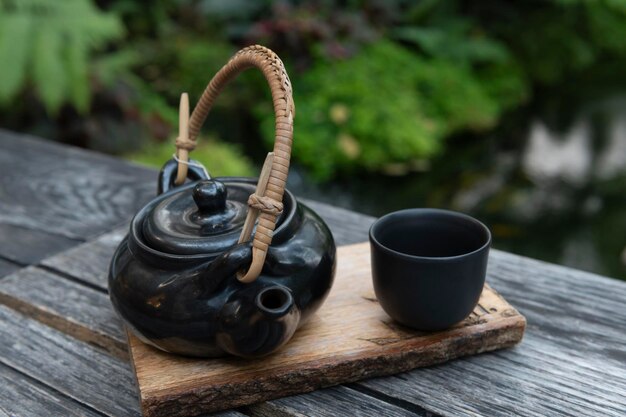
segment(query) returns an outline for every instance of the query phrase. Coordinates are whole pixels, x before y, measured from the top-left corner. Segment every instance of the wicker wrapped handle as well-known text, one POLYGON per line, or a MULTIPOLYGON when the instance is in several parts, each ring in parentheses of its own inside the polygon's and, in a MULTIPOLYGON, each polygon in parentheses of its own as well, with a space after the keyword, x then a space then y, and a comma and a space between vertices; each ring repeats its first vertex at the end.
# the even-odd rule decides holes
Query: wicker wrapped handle
MULTIPOLYGON (((176 138, 176 146, 180 154, 187 153, 195 148, 195 142, 201 127, 216 99, 225 86, 241 72, 248 68, 255 67, 261 70, 270 86, 275 112, 275 140, 269 176, 263 195, 252 194, 248 203, 253 208, 252 213, 260 213, 253 244, 251 265, 246 273, 239 276, 240 282, 253 282, 261 272, 272 237, 278 215, 277 207, 281 207, 290 161, 293 132, 293 120, 295 116, 295 110, 292 94, 291 83, 281 60, 273 51, 262 46, 255 45, 244 48, 237 53, 220 69, 207 86, 193 112, 189 121, 189 136, 176 138)), ((179 177, 187 166, 179 163, 179 177)))

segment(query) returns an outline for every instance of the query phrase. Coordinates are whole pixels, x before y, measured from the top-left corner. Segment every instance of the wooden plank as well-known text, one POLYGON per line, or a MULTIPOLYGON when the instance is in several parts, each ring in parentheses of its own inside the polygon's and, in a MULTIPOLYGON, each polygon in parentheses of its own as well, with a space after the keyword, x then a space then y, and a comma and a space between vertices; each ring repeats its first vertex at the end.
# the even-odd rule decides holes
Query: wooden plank
POLYGON ((369 396, 344 386, 340 386, 330 389, 325 389, 302 395, 291 396, 260 404, 256 406, 247 408, 246 412, 255 417, 311 416, 322 417, 352 416, 371 417, 403 417, 416 414, 411 411, 369 396))
POLYGON ((487 286, 483 292, 479 305, 468 319, 446 331, 434 333, 417 332, 398 325, 387 317, 375 300, 369 269, 369 245, 365 243, 338 248, 337 274, 333 288, 323 307, 306 326, 299 330, 292 341, 278 353, 258 361, 249 361, 235 358, 200 360, 167 354, 142 343, 135 336, 130 336, 130 352, 137 378, 143 412, 145 416, 180 416, 235 407, 374 376, 391 374, 447 361, 454 358, 511 346, 520 341, 525 327, 525 320, 503 299, 487 286))
MULTIPOLYGON (((396 378, 379 378, 380 384, 372 385, 367 382, 357 384, 400 400, 444 414, 446 410, 462 411, 472 407, 489 414, 488 410, 504 409, 519 413, 524 406, 529 415, 540 404, 550 404, 552 395, 558 391, 559 376, 572 370, 568 362, 556 360, 550 364, 550 371, 535 381, 536 386, 530 388, 525 381, 512 382, 505 379, 497 370, 505 362, 511 362, 510 373, 523 373, 528 364, 515 359, 519 351, 529 343, 542 344, 544 339, 549 340, 556 337, 564 344, 579 346, 584 353, 586 349, 596 349, 599 356, 594 359, 594 366, 600 369, 611 367, 616 359, 626 362, 622 347, 626 342, 617 336, 614 330, 607 333, 614 339, 606 346, 606 336, 594 331, 590 338, 574 327, 582 323, 586 329, 593 330, 595 322, 605 322, 610 329, 622 329, 623 317, 610 311, 623 312, 624 308, 614 302, 604 305, 607 294, 616 296, 612 300, 624 299, 624 284, 556 266, 531 260, 493 250, 488 281, 525 314, 529 317, 530 325, 525 343, 519 348, 495 355, 499 358, 492 364, 494 371, 488 374, 490 384, 477 386, 467 386, 461 378, 446 378, 445 373, 449 367, 459 368, 458 374, 472 374, 472 362, 495 356, 490 355, 456 361, 444 367, 436 367, 433 373, 428 370, 419 370, 401 375, 401 379, 410 381, 414 389, 390 391, 398 383, 396 378), (579 297, 583 297, 585 307, 583 311, 573 312, 563 308, 579 297), (503 393, 496 402, 489 393, 493 386, 509 387, 508 396, 503 393), (516 407, 517 396, 515 390, 523 391, 523 401, 516 407), (581 339, 593 341, 597 336, 598 344, 580 343, 581 339), (568 321, 563 332, 559 323, 563 320, 568 321), (551 320, 550 315, 560 311, 564 311, 551 320), (433 400, 440 397, 444 399, 439 402, 433 400), (499 273, 501 267, 508 272, 499 273), (542 285, 534 285, 537 279, 542 285), (563 282, 562 276, 570 277, 563 282)), ((314 207, 330 223, 336 237, 342 234, 341 222, 332 220, 342 218, 329 206, 314 207)), ((367 227, 363 227, 358 235, 358 214, 352 214, 356 219, 352 234, 343 238, 367 238, 367 227)), ((303 395, 301 401, 305 401, 307 395, 303 395)), ((570 404, 571 411, 576 404, 570 404)))
POLYGON ((109 264, 112 256, 119 243, 128 231, 128 226, 124 225, 89 242, 84 243, 57 255, 46 259, 41 262, 41 265, 49 269, 69 275, 88 284, 107 291, 107 279, 109 264))
POLYGON ((0 302, 24 314, 76 338, 83 341, 100 347, 122 359, 128 359, 126 338, 122 328, 122 323, 112 309, 108 296, 104 293, 68 280, 36 267, 27 267, 0 281, 0 302))
POLYGON ((153 170, 124 162, 115 158, 26 136, 0 131, 0 184, 0 223, 42 231, 74 239, 84 239, 93 237, 127 220, 155 194, 156 178, 153 170))
POLYGON ((395 377, 370 380, 359 384, 389 396, 419 405, 436 414, 447 415, 512 415, 543 416, 548 415, 623 416, 626 409, 624 397, 624 369, 618 365, 589 357, 575 348, 563 349, 528 332, 523 345, 508 352, 499 352, 431 368, 415 371, 395 377))
MULTIPOLYGON (((578 324, 571 322, 560 331, 554 328, 558 327, 546 319, 546 315, 555 315, 559 321, 573 319, 581 323, 587 322, 583 329, 595 337, 605 337, 592 328, 597 325, 602 325, 619 330, 626 322, 626 310, 623 303, 626 298, 626 283, 621 281, 578 270, 544 262, 500 251, 493 251, 492 260, 489 265, 488 276, 506 294, 516 300, 520 307, 528 311, 539 325, 549 331, 558 331, 557 338, 580 336, 580 331, 571 334, 571 326, 578 324)), ((586 342, 592 345, 589 340, 583 337, 575 342, 586 342)), ((626 343, 626 333, 622 333, 621 341, 626 343)))
POLYGON ((8 275, 14 272, 20 268, 20 265, 14 262, 6 260, 0 258, 0 279, 3 277, 8 275))
MULTIPOLYGON (((558 336, 562 343, 581 347, 583 351, 593 348, 571 338, 585 339, 585 334, 574 328, 581 323, 589 322, 587 329, 597 322, 608 321, 609 329, 621 329, 620 320, 625 321, 624 317, 610 312, 624 312, 623 308, 614 301, 605 306, 606 294, 613 295, 612 300, 625 299, 623 283, 512 255, 493 250, 490 262, 489 282, 497 288, 530 318, 529 334, 522 348, 497 354, 498 359, 488 377, 492 383, 486 386, 467 386, 461 378, 445 377, 446 370, 450 367, 459 367, 459 374, 472 372, 472 362, 483 360, 483 356, 454 362, 454 364, 435 368, 436 372, 420 370, 401 375, 402 379, 410 380, 415 390, 388 390, 398 384, 395 377, 390 380, 381 377, 380 384, 357 383, 365 387, 391 395, 398 399, 426 408, 431 407, 439 413, 446 414, 444 410, 468 410, 462 407, 474 407, 489 414, 487 410, 503 407, 518 413, 523 404, 526 411, 535 409, 536 404, 550 404, 552 392, 558 387, 559 375, 572 371, 568 364, 557 360, 550 364, 551 371, 535 381, 538 385, 524 390, 525 382, 505 381, 497 369, 503 366, 502 361, 512 361, 510 372, 523 373, 527 364, 515 359, 517 352, 529 343, 542 343, 544 337, 548 339, 558 336), (585 296, 585 307, 582 312, 563 311, 563 306, 569 304, 574 297, 585 296), (488 391, 494 386, 514 386, 506 397, 503 393, 497 406, 488 391), (524 392, 525 403, 515 406, 517 396, 515 389, 524 392), (566 331, 559 330, 561 320, 569 320, 566 331), (549 330, 544 335, 535 337, 545 325, 549 330), (564 312, 551 321, 550 315, 560 311, 564 312), (436 398, 444 398, 438 404, 432 405, 436 398), (535 280, 541 280, 541 285, 535 286, 535 280), (506 359, 498 358, 503 354, 507 355, 506 359)), ((615 331, 609 331, 615 340, 604 350, 603 334, 592 333, 603 342, 597 345, 601 356, 595 359, 597 367, 601 369, 611 366, 611 356, 625 362, 622 346, 626 343, 623 339, 615 339, 615 331)))
POLYGON ((0 236, 6 237, 0 240, 0 256, 15 263, 23 265, 30 265, 36 263, 42 259, 49 256, 67 249, 81 243, 81 240, 69 238, 62 236, 41 231, 4 223, 0 223, 0 236))
POLYGON ((0 416, 41 417, 39 416, 98 417, 102 415, 73 400, 61 395, 47 387, 41 385, 8 367, 0 364, 0 404, 0 416))
MULTIPOLYGON (((516 409, 506 402, 517 402, 515 391, 521 386, 524 398, 525 414, 532 414, 537 404, 550 404, 553 395, 559 395, 559 379, 574 369, 579 371, 575 364, 571 365, 567 359, 555 358, 549 365, 549 372, 533 381, 537 385, 534 389, 523 390, 527 380, 516 381, 509 387, 508 396, 502 394, 501 400, 493 398, 489 388, 503 386, 508 383, 497 371, 503 360, 512 362, 510 373, 522 373, 529 365, 521 360, 533 362, 532 358, 517 358, 517 352, 524 349, 528 343, 537 343, 536 355, 543 352, 541 346, 544 342, 548 353, 555 343, 576 346, 580 343, 581 354, 590 349, 595 357, 593 365, 603 371, 596 371, 601 376, 606 368, 622 370, 620 366, 615 367, 615 361, 626 362, 623 347, 626 343, 614 332, 604 335, 594 330, 596 321, 606 325, 600 329, 621 329, 623 307, 612 302, 605 308, 606 295, 622 294, 620 287, 605 281, 573 274, 574 280, 589 284, 575 287, 568 281, 562 283, 557 279, 562 275, 572 276, 570 272, 562 268, 523 260, 523 265, 518 265, 519 258, 493 251, 491 266, 510 265, 513 270, 509 276, 501 279, 491 274, 489 281, 525 313, 529 315, 530 325, 526 341, 521 347, 505 352, 506 357, 500 358, 504 353, 500 353, 456 361, 450 366, 432 368, 438 371, 431 375, 424 370, 403 374, 401 378, 422 380, 424 389, 430 386, 438 393, 446 393, 447 402, 441 410, 452 410, 461 404, 470 403, 489 414, 499 414, 503 403, 506 410, 516 409), (483 389, 465 386, 462 379, 454 376, 445 377, 447 370, 454 365, 462 368, 457 375, 472 371, 467 363, 495 357, 499 359, 492 364, 495 370, 487 375, 490 383, 483 389), (580 304, 585 307, 570 314, 570 304, 580 304), (550 323, 549 316, 555 312, 563 312, 550 323), (606 313, 609 307, 621 314, 606 313), (541 280, 540 285, 534 286, 535 279, 541 280), (596 345, 593 341, 596 337, 599 341, 596 345)), ((65 151, 59 153, 58 145, 42 142, 41 147, 13 147, 15 152, 20 152, 29 163, 20 165, 22 175, 30 176, 44 175, 48 170, 61 168, 65 162, 65 151)), ((338 242, 347 243, 366 239, 368 226, 357 219, 349 222, 348 232, 343 232, 341 215, 335 215, 331 207, 329 219, 323 212, 327 208, 313 206, 329 223, 338 242)), ((397 391, 397 398, 426 406, 435 394, 431 395, 426 390, 420 395, 413 392, 404 393, 397 391)), ((7 153, 4 138, 0 135, 0 173, 5 174, 6 161, 13 160, 13 151, 7 153)), ((574 403, 563 409, 577 415, 574 403)), ((151 173, 145 180, 151 183, 154 179, 151 173)), ((600 388, 608 385, 598 381, 600 388)), ((309 395, 298 396, 305 399, 309 395)))
POLYGON ((304 203, 314 210, 328 225, 332 232, 338 246, 346 245, 368 241, 368 236, 369 228, 376 218, 341 208, 331 206, 327 204, 303 198, 298 198, 304 203))
POLYGON ((399 376, 364 381, 357 384, 397 399, 417 404, 437 414, 447 415, 470 414, 493 415, 567 415, 612 416, 623 415, 626 408, 626 336, 624 331, 626 287, 622 282, 493 250, 487 279, 528 318, 528 330, 522 345, 513 349, 466 359, 441 366, 413 371, 399 376))
POLYGON ((12 180, 20 176, 31 177, 44 174, 49 169, 62 166, 73 148, 56 143, 52 141, 40 139, 33 136, 0 129, 0 165, 2 169, 4 181, 12 180), (26 164, 18 165, 25 160, 26 164))
MULTIPOLYGON (((5 306, 0 305, 0 341, 0 364, 17 371, 51 390, 77 402, 76 406, 69 409, 77 413, 85 407, 98 411, 98 415, 106 415, 116 417, 139 416, 138 402, 135 395, 134 378, 128 363, 107 354, 101 350, 29 318, 5 306)), ((214 415, 216 417, 245 417, 241 413, 232 411, 214 415)), ((73 415, 68 413, 43 412, 35 415, 73 415)), ((1 402, 0 410, 6 406, 1 402)), ((54 410, 46 406, 45 410, 54 410)), ((91 415, 85 412, 81 415, 91 415)))
POLYGON ((128 363, 113 357, 101 350, 80 341, 25 316, 5 306, 0 305, 0 351, 0 362, 56 390, 61 393, 106 415, 115 416, 139 416, 133 378, 128 363))

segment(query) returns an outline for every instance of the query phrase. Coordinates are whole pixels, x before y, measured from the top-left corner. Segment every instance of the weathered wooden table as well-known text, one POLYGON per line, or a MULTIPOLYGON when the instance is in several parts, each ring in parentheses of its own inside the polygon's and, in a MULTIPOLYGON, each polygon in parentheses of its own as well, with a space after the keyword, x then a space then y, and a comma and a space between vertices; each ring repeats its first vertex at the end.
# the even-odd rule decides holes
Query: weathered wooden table
MULTIPOLYGON (((124 234, 128 220, 155 193, 155 172, 117 159, 0 130, 0 416, 115 416, 140 415, 122 327, 111 309, 106 292, 105 272, 111 252, 124 234)), ((490 260, 488 282, 529 319, 525 340, 515 348, 463 359, 390 377, 373 379, 268 402, 220 414, 224 416, 309 415, 315 416, 494 415, 626 415, 626 283, 493 250, 490 260)), ((373 218, 315 202, 307 201, 329 223, 339 245, 364 241, 373 218)))

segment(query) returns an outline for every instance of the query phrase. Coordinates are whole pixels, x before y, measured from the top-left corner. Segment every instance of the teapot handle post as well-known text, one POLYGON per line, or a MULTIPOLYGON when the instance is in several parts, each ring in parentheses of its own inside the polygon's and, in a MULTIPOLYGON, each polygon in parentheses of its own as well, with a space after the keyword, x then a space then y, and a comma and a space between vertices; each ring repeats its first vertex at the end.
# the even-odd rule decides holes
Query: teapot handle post
MULTIPOLYGON (((260 174, 255 192, 256 195, 264 195, 271 170, 271 167, 273 163, 274 156, 273 151, 267 154, 260 174)), ((251 237, 256 219, 259 213, 259 209, 255 208, 251 204, 238 241, 238 243, 241 243, 249 241, 251 237)))
POLYGON ((216 99, 226 85, 240 73, 246 69, 255 67, 262 71, 270 87, 275 113, 275 140, 272 159, 265 192, 252 194, 248 202, 252 213, 247 220, 248 229, 258 213, 258 223, 253 241, 252 262, 247 271, 237 278, 243 282, 252 282, 258 277, 262 270, 266 255, 271 242, 278 215, 282 210, 282 201, 289 169, 293 134, 293 120, 295 116, 295 108, 292 96, 291 83, 281 60, 272 50, 254 44, 239 51, 219 70, 209 83, 193 111, 189 123, 189 133, 187 137, 179 136, 176 141, 177 149, 191 151, 195 146, 197 136, 216 99))
POLYGON ((182 93, 181 95, 179 107, 179 134, 178 136, 181 146, 177 145, 177 150, 176 155, 178 159, 178 169, 176 174, 175 185, 180 185, 184 183, 187 177, 188 167, 189 151, 195 148, 195 144, 189 144, 189 98, 187 93, 182 93), (187 146, 182 145, 187 142, 187 146))

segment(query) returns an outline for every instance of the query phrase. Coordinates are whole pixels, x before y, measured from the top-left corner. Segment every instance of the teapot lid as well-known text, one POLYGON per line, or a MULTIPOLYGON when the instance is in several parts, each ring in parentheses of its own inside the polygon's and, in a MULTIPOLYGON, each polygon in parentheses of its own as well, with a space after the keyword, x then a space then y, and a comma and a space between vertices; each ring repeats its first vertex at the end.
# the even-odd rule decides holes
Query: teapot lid
POLYGON ((195 185, 179 187, 158 197, 150 210, 146 213, 141 225, 144 242, 150 247, 158 251, 172 254, 185 255, 205 254, 224 251, 237 243, 248 211, 247 201, 250 194, 254 192, 254 184, 249 182, 228 181, 224 182, 213 179, 199 180, 195 185))

